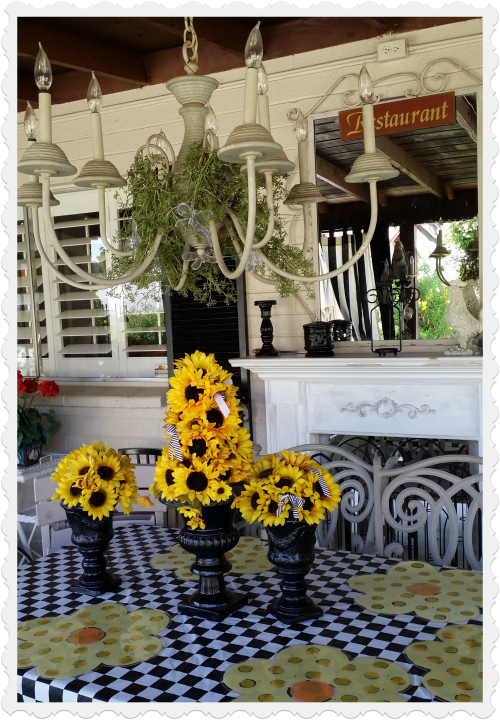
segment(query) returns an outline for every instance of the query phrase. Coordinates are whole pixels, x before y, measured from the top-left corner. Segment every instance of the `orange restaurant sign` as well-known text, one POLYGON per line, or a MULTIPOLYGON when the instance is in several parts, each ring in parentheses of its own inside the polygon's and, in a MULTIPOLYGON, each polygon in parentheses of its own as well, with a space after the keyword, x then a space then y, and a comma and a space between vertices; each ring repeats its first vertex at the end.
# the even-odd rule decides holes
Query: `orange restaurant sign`
MULTIPOLYGON (((455 124, 455 94, 451 92, 387 103, 374 104, 374 114, 375 134, 377 135, 451 124, 455 124)), ((362 139, 362 108, 351 109, 339 112, 340 140, 347 140, 362 139)))

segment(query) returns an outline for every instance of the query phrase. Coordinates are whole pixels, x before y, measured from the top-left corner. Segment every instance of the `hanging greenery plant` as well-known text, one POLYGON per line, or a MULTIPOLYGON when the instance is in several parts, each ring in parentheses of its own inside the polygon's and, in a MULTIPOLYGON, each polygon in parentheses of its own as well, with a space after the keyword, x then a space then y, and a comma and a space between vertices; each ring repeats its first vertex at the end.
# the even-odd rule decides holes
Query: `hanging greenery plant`
MULTIPOLYGON (((219 238, 224 256, 237 258, 236 250, 224 224, 228 208, 235 212, 246 226, 248 211, 248 186, 246 174, 237 166, 219 160, 216 151, 208 152, 197 142, 189 147, 179 174, 168 172, 155 162, 156 158, 137 156, 128 172, 125 198, 116 195, 124 218, 114 241, 121 250, 128 249, 134 219, 140 239, 131 258, 113 257, 108 275, 113 279, 142 264, 158 233, 163 236, 157 255, 147 270, 131 285, 125 286, 125 293, 133 300, 138 291, 149 291, 153 297, 160 282, 168 293, 179 283, 183 268, 182 256, 185 249, 185 229, 179 222, 178 206, 183 203, 188 205, 191 213, 199 213, 196 217, 203 226, 211 219, 220 224, 219 238)), ((195 269, 196 263, 190 263, 186 283, 180 292, 184 295, 191 293, 197 301, 210 305, 215 303, 214 295, 222 295, 227 303, 234 301, 236 293, 234 281, 225 278, 216 264, 205 262, 195 269)), ((313 274, 312 262, 303 257, 299 248, 290 247, 286 242, 285 219, 280 216, 276 204, 274 233, 266 248, 266 256, 283 270, 308 276, 313 274)), ((269 213, 267 206, 263 175, 257 175, 258 193, 255 236, 262 237, 266 231, 269 213)), ((274 282, 281 297, 286 297, 297 292, 299 285, 261 267, 258 272, 274 282)), ((284 196, 283 178, 273 178, 275 204, 284 196)))

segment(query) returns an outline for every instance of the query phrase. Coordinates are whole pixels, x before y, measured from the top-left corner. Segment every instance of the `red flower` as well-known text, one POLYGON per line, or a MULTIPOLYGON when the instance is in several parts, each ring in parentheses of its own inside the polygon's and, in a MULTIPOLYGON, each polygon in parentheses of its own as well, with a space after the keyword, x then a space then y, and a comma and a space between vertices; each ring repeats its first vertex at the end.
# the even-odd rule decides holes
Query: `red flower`
POLYGON ((39 386, 38 389, 41 395, 45 397, 53 397, 59 395, 59 387, 57 383, 53 381, 42 381, 39 386))
POLYGON ((31 394, 37 391, 38 387, 38 384, 37 379, 29 378, 24 378, 23 383, 26 389, 25 391, 27 394, 31 394))
POLYGON ((25 384, 24 385, 23 377, 21 371, 17 370, 17 389, 19 394, 24 394, 27 392, 27 388, 25 384))

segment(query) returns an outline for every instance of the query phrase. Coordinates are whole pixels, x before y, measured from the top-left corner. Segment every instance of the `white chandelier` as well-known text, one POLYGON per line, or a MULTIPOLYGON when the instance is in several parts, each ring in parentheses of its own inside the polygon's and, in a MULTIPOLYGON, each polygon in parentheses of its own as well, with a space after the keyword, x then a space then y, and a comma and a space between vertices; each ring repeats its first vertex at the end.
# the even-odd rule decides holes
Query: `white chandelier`
MULTIPOLYGON (((368 182, 370 189, 371 218, 368 229, 359 248, 346 263, 330 272, 314 276, 302 276, 285 271, 270 261, 264 251, 274 232, 274 209, 272 176, 289 174, 295 167, 271 134, 267 76, 262 62, 263 44, 258 22, 250 34, 244 51, 245 77, 243 122, 231 132, 224 147, 219 149, 216 118, 209 101, 219 84, 214 78, 196 75, 198 64, 196 36, 191 18, 185 18, 185 27, 183 52, 186 74, 165 83, 182 107, 179 111, 185 126, 184 137, 178 156, 163 133, 150 137, 139 152, 146 151, 151 159, 161 157, 163 166, 173 173, 181 164, 191 143, 202 143, 206 150, 216 151, 221 160, 239 165, 248 175, 248 218, 246 224, 228 207, 225 223, 238 257, 238 264, 234 270, 229 270, 222 254, 215 220, 208 220, 208 232, 199 233, 190 217, 195 212, 187 205, 178 208, 185 231, 182 277, 173 289, 180 290, 184 286, 191 261, 194 269, 204 262, 217 263, 224 277, 236 279, 247 269, 263 282, 273 283, 258 273, 259 267, 264 267, 280 276, 305 284, 327 280, 344 272, 358 261, 367 249, 375 231, 378 209, 376 185, 378 181, 396 177, 399 173, 384 155, 376 152, 373 105, 375 101, 373 84, 364 64, 359 77, 359 92, 362 103, 364 152, 354 163, 346 181, 355 183, 368 182), (269 213, 268 226, 262 238, 255 237, 257 197, 257 173, 264 176, 269 213)), ((86 272, 67 255, 55 232, 49 207, 58 203, 50 192, 51 177, 69 176, 77 172, 61 149, 52 142, 51 95, 52 72, 49 61, 40 43, 34 72, 39 94, 39 124, 29 102, 24 123, 29 145, 18 165, 18 171, 29 175, 29 181, 18 190, 18 205, 32 209, 34 242, 42 260, 61 281, 81 290, 101 290, 132 282, 142 274, 153 261, 163 238, 159 233, 141 265, 115 279, 86 272), (47 255, 40 237, 39 212, 42 208, 46 232, 60 258, 76 275, 70 276, 61 273, 47 255)), ((93 188, 98 190, 100 237, 107 251, 117 257, 133 257, 137 233, 135 225, 128 249, 119 251, 106 236, 105 189, 122 187, 127 183, 112 163, 105 159, 101 119, 102 93, 93 72, 87 97, 91 123, 93 159, 86 163, 73 183, 78 187, 93 188)), ((305 258, 311 244, 310 205, 324 200, 315 184, 308 181, 307 150, 308 125, 299 109, 294 116, 298 145, 299 183, 293 186, 284 204, 302 206, 304 229, 302 253, 305 258)))

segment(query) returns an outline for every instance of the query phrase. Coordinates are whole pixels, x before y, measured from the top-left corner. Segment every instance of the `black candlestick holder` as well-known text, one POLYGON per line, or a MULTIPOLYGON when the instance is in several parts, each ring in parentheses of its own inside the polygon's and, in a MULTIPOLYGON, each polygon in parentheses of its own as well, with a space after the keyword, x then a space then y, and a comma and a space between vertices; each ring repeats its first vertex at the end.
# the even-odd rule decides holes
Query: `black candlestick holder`
POLYGON ((273 336, 274 338, 273 327, 271 317, 272 306, 276 305, 276 300, 263 300, 259 301, 254 301, 254 305, 260 307, 261 316, 262 317, 260 330, 262 342, 262 347, 256 354, 257 357, 279 356, 280 352, 275 349, 273 345, 273 336))
POLYGON ((419 299, 420 294, 414 283, 414 275, 407 275, 400 279, 394 279, 389 276, 388 272, 384 272, 379 282, 376 282, 376 288, 367 291, 367 300, 373 306, 370 312, 371 326, 371 351, 383 357, 391 353, 395 356, 403 350, 402 341, 405 327, 405 321, 407 309, 411 303, 419 299), (390 306, 396 313, 398 318, 399 336, 399 347, 384 347, 374 348, 373 329, 373 325, 376 320, 375 310, 383 306, 390 306))

